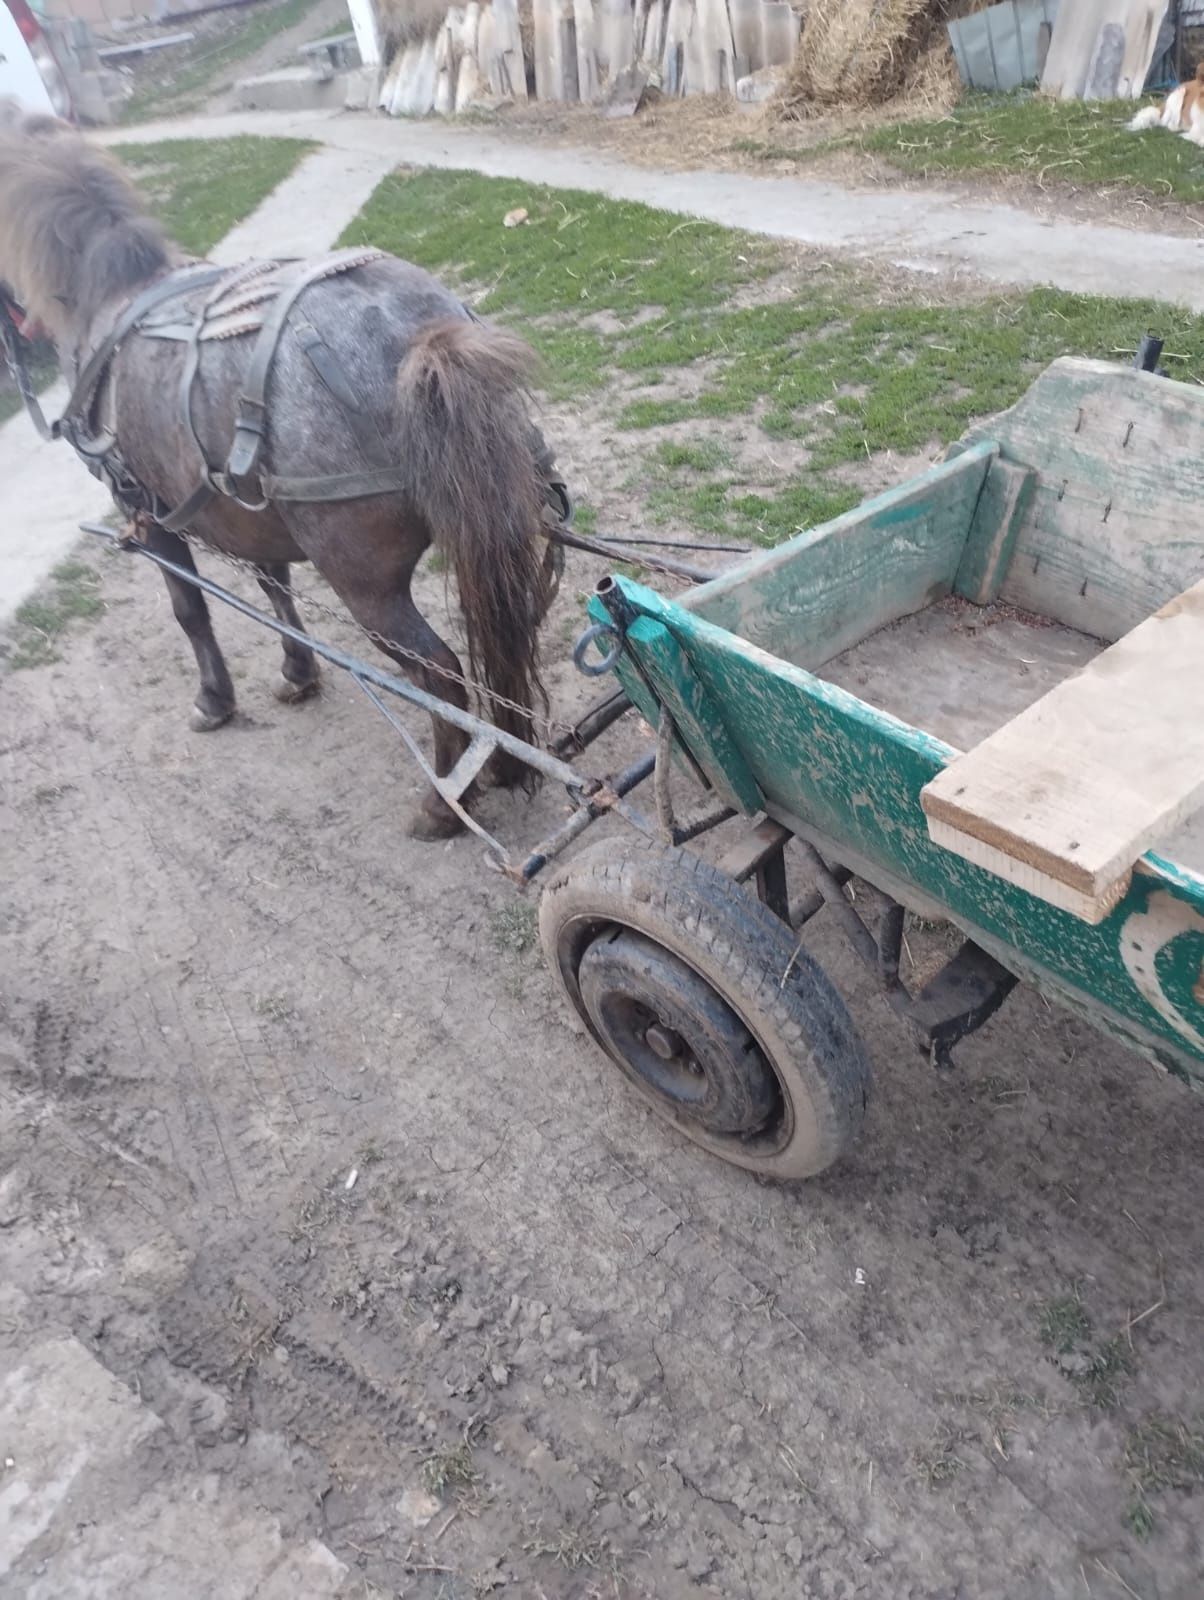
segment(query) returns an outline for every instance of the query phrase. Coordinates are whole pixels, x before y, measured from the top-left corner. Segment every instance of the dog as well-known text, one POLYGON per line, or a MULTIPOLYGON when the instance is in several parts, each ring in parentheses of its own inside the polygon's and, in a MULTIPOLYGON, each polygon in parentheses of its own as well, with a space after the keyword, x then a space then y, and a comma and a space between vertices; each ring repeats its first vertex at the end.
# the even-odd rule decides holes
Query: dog
POLYGON ((1204 60, 1197 68, 1193 79, 1179 85, 1168 95, 1162 105, 1146 107, 1137 112, 1127 125, 1130 132, 1159 127, 1178 133, 1193 144, 1204 148, 1204 60))

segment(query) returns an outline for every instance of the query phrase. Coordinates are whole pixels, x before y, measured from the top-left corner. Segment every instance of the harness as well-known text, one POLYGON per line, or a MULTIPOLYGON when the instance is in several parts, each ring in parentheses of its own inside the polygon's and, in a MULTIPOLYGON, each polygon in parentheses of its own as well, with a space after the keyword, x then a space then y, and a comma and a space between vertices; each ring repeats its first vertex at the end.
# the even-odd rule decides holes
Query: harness
MULTIPOLYGON (((337 356, 308 322, 295 324, 300 344, 317 376, 344 410, 369 466, 360 471, 313 477, 282 476, 259 470, 267 429, 267 389, 281 335, 302 294, 313 283, 387 258, 376 249, 342 249, 308 260, 254 262, 231 269, 203 263, 178 267, 140 292, 123 310, 78 373, 61 418, 48 424, 34 392, 20 347, 20 309, 0 289, 0 339, 26 409, 38 433, 46 440, 66 439, 95 476, 105 481, 118 505, 130 516, 147 515, 170 532, 184 531, 213 500, 223 496, 254 512, 280 502, 336 502, 399 492, 409 481, 407 470, 390 460, 389 444, 367 414, 337 356), (90 420, 99 406, 114 413, 112 360, 130 334, 182 343, 186 348, 178 399, 183 420, 202 464, 196 488, 173 508, 138 482, 121 455, 114 426, 90 420), (208 461, 193 420, 193 394, 204 342, 253 334, 257 338, 239 396, 233 438, 223 467, 208 461), (207 289, 200 307, 182 314, 176 301, 207 289)), ((558 483, 548 482, 557 522, 570 515, 566 491, 558 483)), ((551 468, 551 455, 539 439, 540 466, 551 468)))

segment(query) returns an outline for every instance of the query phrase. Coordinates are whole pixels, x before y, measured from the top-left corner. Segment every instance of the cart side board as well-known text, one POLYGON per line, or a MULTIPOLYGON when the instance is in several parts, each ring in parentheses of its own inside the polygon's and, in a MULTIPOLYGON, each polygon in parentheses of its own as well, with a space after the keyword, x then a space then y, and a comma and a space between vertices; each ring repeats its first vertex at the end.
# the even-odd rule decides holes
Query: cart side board
POLYGON ((846 514, 760 554, 683 597, 682 607, 768 650, 814 669, 867 635, 953 592, 988 470, 998 455, 998 446, 988 440, 977 443, 957 457, 867 501, 846 514))
POLYGON ((978 424, 948 452, 951 460, 986 443, 998 445, 1003 461, 1027 467, 1034 475, 1021 510, 1000 592, 1002 600, 1112 642, 1203 578, 1201 512, 1204 501, 1204 388, 1109 363, 1062 357, 1041 373, 1013 407, 978 424))
MULTIPOLYGON (((1204 878, 1152 854, 1144 857, 1123 900, 1104 921, 1093 927, 931 843, 920 802, 922 788, 957 755, 949 746, 626 579, 615 579, 616 594, 629 615, 657 622, 656 689, 649 690, 640 627, 630 627, 618 672, 629 694, 651 721, 665 704, 699 766, 727 793, 720 751, 733 746, 755 783, 763 809, 796 823, 840 860, 906 903, 939 907, 950 920, 1015 971, 1187 1079, 1204 1088, 1204 878)), ((590 609, 600 622, 610 615, 597 597, 590 609)))

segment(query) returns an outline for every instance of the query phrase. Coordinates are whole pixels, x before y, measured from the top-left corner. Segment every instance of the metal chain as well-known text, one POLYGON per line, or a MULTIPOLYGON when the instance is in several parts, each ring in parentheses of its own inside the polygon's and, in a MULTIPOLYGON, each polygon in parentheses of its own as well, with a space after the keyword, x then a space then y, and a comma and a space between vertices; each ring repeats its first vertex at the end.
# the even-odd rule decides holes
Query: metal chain
MULTIPOLYGON (((338 623, 355 627, 376 645, 452 682, 498 707, 513 712, 550 736, 570 734, 574 731, 571 725, 540 714, 456 671, 433 662, 421 653, 386 636, 323 601, 310 592, 279 581, 261 570, 255 563, 217 548, 191 531, 181 531, 179 536, 198 550, 217 557, 236 570, 248 572, 261 584, 277 590, 312 611, 338 623)), ((640 557, 639 565, 680 582, 680 574, 671 572, 651 557, 640 557)))
POLYGON ((403 657, 485 699, 524 718, 550 735, 567 734, 573 731, 570 725, 542 715, 450 668, 441 666, 419 652, 385 636, 318 598, 311 592, 283 583, 264 572, 253 562, 221 550, 191 532, 181 532, 180 537, 199 550, 217 557, 234 569, 250 573, 259 583, 275 589, 303 605, 307 612, 312 611, 338 623, 355 627, 380 648, 403 657))

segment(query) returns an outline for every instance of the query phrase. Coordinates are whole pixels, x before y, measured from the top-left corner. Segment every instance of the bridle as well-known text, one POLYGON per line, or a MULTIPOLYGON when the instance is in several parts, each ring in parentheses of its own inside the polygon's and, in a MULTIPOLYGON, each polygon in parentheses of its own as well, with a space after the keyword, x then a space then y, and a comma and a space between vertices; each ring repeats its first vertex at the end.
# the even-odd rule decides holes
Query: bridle
POLYGON ((45 440, 50 441, 60 437, 59 423, 49 424, 39 403, 24 355, 24 348, 29 339, 25 331, 28 321, 24 309, 12 295, 6 284, 0 283, 0 337, 7 365, 16 385, 26 411, 39 435, 45 440))

